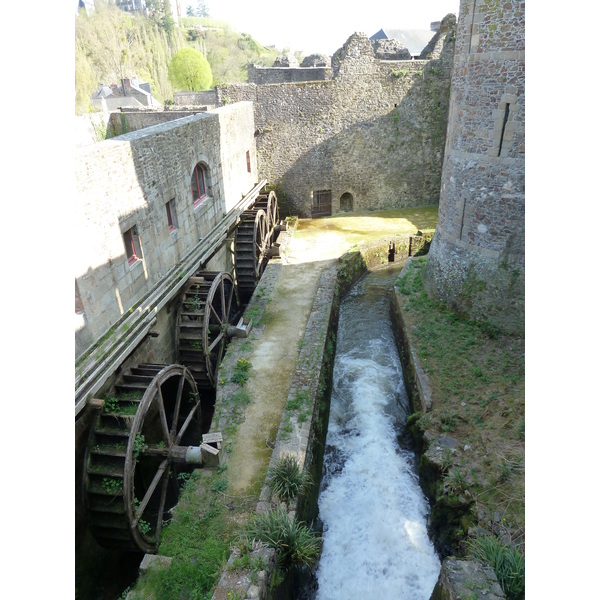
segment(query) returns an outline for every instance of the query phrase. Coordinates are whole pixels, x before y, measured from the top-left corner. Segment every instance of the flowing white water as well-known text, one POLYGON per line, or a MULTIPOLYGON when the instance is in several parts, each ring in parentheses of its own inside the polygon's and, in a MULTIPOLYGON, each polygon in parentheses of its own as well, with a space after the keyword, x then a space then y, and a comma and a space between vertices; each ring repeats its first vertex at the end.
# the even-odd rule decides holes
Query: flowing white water
POLYGON ((389 317, 389 299, 380 287, 372 285, 375 272, 356 285, 344 300, 340 311, 331 408, 324 463, 325 469, 319 500, 319 511, 323 524, 323 552, 317 572, 318 585, 317 600, 339 600, 381 598, 400 600, 429 600, 440 570, 440 563, 426 530, 428 507, 414 471, 414 455, 398 446, 398 433, 407 416, 408 404, 401 368, 389 317))

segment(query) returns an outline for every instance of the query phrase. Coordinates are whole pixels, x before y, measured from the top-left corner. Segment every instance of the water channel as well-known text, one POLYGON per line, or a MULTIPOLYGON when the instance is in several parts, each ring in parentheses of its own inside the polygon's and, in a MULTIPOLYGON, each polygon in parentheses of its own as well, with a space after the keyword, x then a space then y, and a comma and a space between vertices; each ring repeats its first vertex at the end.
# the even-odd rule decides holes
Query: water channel
POLYGON ((316 600, 346 600, 350 598, 392 598, 398 600, 429 600, 440 570, 440 561, 427 534, 428 503, 418 484, 414 454, 400 445, 399 436, 410 409, 390 317, 390 291, 401 266, 395 266, 368 274, 354 286, 342 302, 339 319, 329 426, 326 442, 324 473, 319 496, 319 516, 323 523, 323 551, 316 574, 318 582, 316 600))

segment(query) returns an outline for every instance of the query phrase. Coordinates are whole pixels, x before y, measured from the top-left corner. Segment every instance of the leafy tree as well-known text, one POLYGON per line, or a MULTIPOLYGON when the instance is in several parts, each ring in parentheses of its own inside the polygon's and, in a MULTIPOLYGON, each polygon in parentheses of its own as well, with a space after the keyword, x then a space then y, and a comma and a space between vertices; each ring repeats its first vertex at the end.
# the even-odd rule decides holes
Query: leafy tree
POLYGON ((190 17, 194 17, 195 15, 194 9, 192 5, 188 5, 186 8, 186 16, 190 17))
POLYGON ((169 78, 174 87, 188 91, 199 91, 209 89, 212 84, 213 78, 210 64, 200 52, 192 48, 187 47, 180 50, 173 58, 169 66, 169 78))
POLYGON ((171 12, 170 3, 166 0, 146 0, 146 7, 148 11, 149 18, 153 21, 170 36, 173 32, 175 28, 175 22, 171 12))
POLYGON ((209 11, 207 6, 205 0, 198 0, 197 5, 196 16, 201 17, 209 17, 209 11))

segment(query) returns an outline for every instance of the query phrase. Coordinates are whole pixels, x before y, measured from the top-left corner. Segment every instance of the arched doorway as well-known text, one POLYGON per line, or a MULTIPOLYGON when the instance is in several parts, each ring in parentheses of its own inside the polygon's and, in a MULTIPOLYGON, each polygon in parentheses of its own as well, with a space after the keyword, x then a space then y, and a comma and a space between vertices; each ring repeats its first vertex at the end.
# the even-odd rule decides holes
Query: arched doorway
POLYGON ((345 212, 351 212, 353 209, 353 196, 350 192, 345 192, 340 198, 340 211, 345 212))

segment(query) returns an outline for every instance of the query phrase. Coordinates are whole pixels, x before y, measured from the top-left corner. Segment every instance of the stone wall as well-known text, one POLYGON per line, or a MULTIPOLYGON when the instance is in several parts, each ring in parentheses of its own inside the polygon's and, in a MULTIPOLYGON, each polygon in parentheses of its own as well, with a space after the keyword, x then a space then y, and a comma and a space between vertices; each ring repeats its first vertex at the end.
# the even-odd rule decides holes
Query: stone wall
POLYGON ((258 67, 254 65, 248 65, 248 83, 261 84, 271 84, 297 82, 315 81, 330 80, 334 74, 331 68, 325 67, 258 67))
POLYGON ((206 91, 194 92, 174 92, 174 105, 203 105, 214 106, 216 103, 216 95, 215 90, 204 90, 206 91))
POLYGON ((217 89, 218 105, 245 100, 254 101, 257 141, 259 174, 275 186, 284 213, 311 216, 311 191, 332 190, 332 214, 340 212, 340 197, 345 194, 352 211, 375 210, 434 204, 438 202, 446 130, 452 60, 454 49, 454 15, 444 18, 442 38, 443 46, 438 57, 430 60, 385 61, 376 58, 369 39, 361 34, 353 34, 332 59, 333 80, 263 85, 252 84, 227 86, 217 89))
POLYGON ((159 111, 147 110, 123 109, 122 111, 110 113, 108 117, 107 134, 111 137, 122 135, 164 123, 172 121, 206 111, 196 110, 192 111, 188 110, 184 111, 163 110, 159 111))
POLYGON ((424 276, 424 283, 429 291, 458 310, 480 320, 487 320, 509 331, 520 332, 524 330, 525 207, 524 90, 525 61, 524 50, 524 2, 520 0, 478 2, 462 0, 459 17, 450 104, 449 120, 439 208, 439 222, 431 248, 424 276))
POLYGON ((216 224, 256 183, 257 175, 253 112, 250 104, 242 103, 207 113, 202 113, 123 135, 80 149, 75 164, 76 214, 75 272, 80 311, 76 325, 76 356, 80 355, 91 343, 97 340, 124 314, 161 281, 216 224), (207 198, 194 207, 190 186, 193 170, 199 161, 205 166, 207 198), (123 234, 135 226, 143 259, 130 263, 127 256, 123 234), (170 230, 167 219, 166 202, 174 201, 176 227, 170 230), (246 152, 251 160, 249 171, 246 152))

